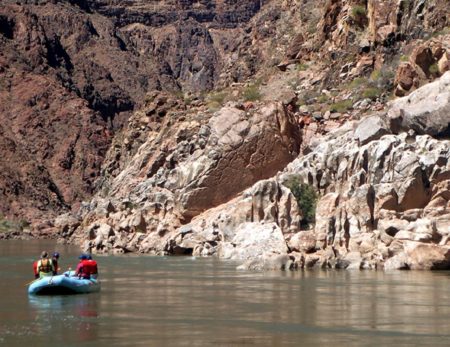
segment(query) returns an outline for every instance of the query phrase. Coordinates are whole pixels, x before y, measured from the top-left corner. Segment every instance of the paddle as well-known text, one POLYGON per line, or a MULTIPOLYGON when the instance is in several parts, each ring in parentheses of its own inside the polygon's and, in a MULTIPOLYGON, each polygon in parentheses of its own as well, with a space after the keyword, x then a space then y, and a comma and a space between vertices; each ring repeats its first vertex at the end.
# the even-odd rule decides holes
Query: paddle
POLYGON ((40 279, 41 278, 36 278, 38 279, 35 279, 25 284, 25 286, 27 286, 40 279))

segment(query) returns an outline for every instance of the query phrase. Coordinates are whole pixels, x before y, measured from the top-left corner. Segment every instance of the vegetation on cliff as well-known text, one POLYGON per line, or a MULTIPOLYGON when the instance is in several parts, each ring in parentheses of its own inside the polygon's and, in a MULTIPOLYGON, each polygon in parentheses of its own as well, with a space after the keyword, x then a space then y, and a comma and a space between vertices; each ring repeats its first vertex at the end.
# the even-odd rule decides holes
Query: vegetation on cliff
POLYGON ((317 194, 312 186, 301 182, 300 178, 294 176, 288 180, 285 184, 291 191, 294 196, 296 200, 297 204, 302 216, 301 223, 303 227, 311 227, 315 222, 316 209, 317 205, 318 198, 317 194))

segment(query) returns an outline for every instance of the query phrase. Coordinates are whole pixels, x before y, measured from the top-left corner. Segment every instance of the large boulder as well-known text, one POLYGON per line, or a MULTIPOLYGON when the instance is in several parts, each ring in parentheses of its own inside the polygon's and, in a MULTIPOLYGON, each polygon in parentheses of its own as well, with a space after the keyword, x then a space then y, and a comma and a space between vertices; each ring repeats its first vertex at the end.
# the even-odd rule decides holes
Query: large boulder
POLYGON ((396 85, 395 92, 394 92, 396 96, 404 96, 412 89, 419 86, 419 82, 420 82, 418 74, 412 64, 408 62, 405 62, 400 64, 399 68, 397 70, 394 82, 394 85, 396 85))
POLYGON ((360 145, 364 145, 374 140, 378 140, 384 135, 390 133, 389 127, 385 119, 379 115, 375 115, 363 119, 358 125, 355 131, 355 138, 359 140, 360 145))
POLYGON ((408 257, 409 261, 409 267, 412 269, 423 270, 450 269, 450 246, 442 246, 431 244, 424 244, 422 243, 409 241, 405 243, 405 252, 408 257))
POLYGON ((427 134, 436 137, 442 137, 447 136, 450 131, 449 127, 450 121, 450 71, 443 75, 440 79, 432 83, 426 85, 415 91, 408 96, 393 101, 390 106, 389 117, 400 119, 403 130, 407 130, 411 129, 420 134, 427 134))
POLYGON ((180 189, 180 200, 183 213, 188 217, 192 217, 209 208, 216 206, 229 200, 235 195, 259 180, 270 177, 295 158, 299 151, 300 137, 293 122, 277 104, 271 104, 250 115, 238 109, 230 107, 225 107, 212 117, 208 123, 210 134, 204 154, 183 163, 169 175, 169 182, 174 175, 177 179, 173 188, 180 189))
POLYGON ((302 231, 292 236, 288 243, 290 250, 293 251, 309 253, 315 250, 316 246, 316 234, 311 230, 305 230, 307 231, 302 231))
MULTIPOLYGON (((236 252, 240 252, 240 244, 244 245, 243 241, 238 244, 234 241, 239 230, 243 229, 249 230, 250 226, 256 230, 260 227, 266 231, 268 224, 277 226, 282 235, 291 235, 299 231, 301 216, 294 198, 289 190, 274 179, 257 182, 253 187, 246 190, 237 197, 227 203, 207 211, 194 218, 191 222, 178 229, 177 237, 173 239, 174 245, 191 244, 195 255, 200 255, 225 254, 220 244, 234 244, 236 252)), ((287 246, 283 236, 284 248, 287 246)))
POLYGON ((288 249, 282 232, 278 225, 271 223, 264 224, 260 223, 243 223, 236 229, 234 237, 228 242, 223 242, 219 251, 219 256, 229 259, 240 260, 253 260, 258 259, 262 260, 275 254, 278 255, 283 255, 288 253, 288 249))

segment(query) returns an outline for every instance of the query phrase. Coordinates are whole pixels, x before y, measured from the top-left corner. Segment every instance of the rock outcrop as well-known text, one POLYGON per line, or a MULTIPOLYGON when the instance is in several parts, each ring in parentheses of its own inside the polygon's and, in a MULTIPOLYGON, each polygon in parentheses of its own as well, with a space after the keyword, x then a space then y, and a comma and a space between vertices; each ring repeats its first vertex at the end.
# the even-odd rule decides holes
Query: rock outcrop
POLYGON ((437 81, 424 86, 407 97, 396 100, 392 105, 389 115, 392 122, 397 121, 399 127, 405 130, 412 130, 418 134, 427 134, 437 138, 447 138, 450 134, 450 73, 447 73, 437 81))
MULTIPOLYGON (((169 239, 181 224, 185 224, 204 211, 225 203, 259 180, 270 177, 283 168, 299 154, 300 136, 293 117, 279 104, 273 103, 246 111, 231 105, 223 108, 208 119, 203 113, 174 125, 172 115, 166 115, 166 123, 162 125, 163 138, 150 132, 148 138, 131 157, 127 157, 127 163, 121 172, 104 184, 105 196, 99 196, 85 208, 84 223, 93 223, 98 226, 99 221, 110 226, 117 240, 140 233, 142 237, 132 248, 147 252, 163 253, 161 252, 178 253, 166 242, 174 243, 169 239)), ((128 243, 120 241, 120 246, 114 242, 107 246, 97 243, 94 248, 100 251, 109 251, 113 249, 128 251, 128 243)), ((81 228, 73 237, 82 239, 88 234, 91 241, 97 237, 95 227, 81 228)), ((273 188, 270 194, 277 196, 277 189, 273 188)), ((284 216, 286 220, 292 217, 284 216)))
POLYGON ((256 72, 256 60, 246 55, 252 46, 251 30, 245 28, 256 14, 261 13, 261 19, 274 13, 261 8, 265 1, 254 0, 238 3, 207 1, 153 1, 149 3, 141 1, 3 1, 0 10, 0 118, 0 145, 4 154, 0 159, 0 211, 13 219, 25 219, 37 226, 52 220, 57 213, 78 209, 81 201, 90 198, 99 178, 101 164, 111 142, 135 109, 139 109, 156 89, 174 93, 201 92, 211 90, 224 80, 241 81, 256 72), (222 73, 226 68, 226 79, 222 73))
POLYGON ((362 3, 343 1, 324 2, 323 14, 308 2, 299 3, 285 0, 260 9, 255 1, 233 7, 236 17, 229 21, 225 3, 217 2, 214 7, 205 2, 198 4, 195 12, 191 11, 192 2, 184 3, 176 13, 162 2, 154 2, 161 17, 154 16, 155 11, 145 7, 140 17, 135 10, 143 5, 135 0, 126 6, 121 2, 87 3, 90 9, 112 20, 140 51, 145 51, 144 37, 167 43, 160 50, 179 84, 185 89, 197 90, 212 81, 225 84, 256 72, 247 53, 263 57, 255 64, 276 66, 288 77, 277 82, 272 79, 263 87, 265 102, 242 104, 233 102, 211 114, 194 99, 194 107, 186 107, 184 102, 163 94, 150 94, 150 101, 130 118, 126 129, 115 138, 103 167, 99 193, 80 210, 80 227, 66 226, 65 237, 97 252, 148 252, 158 254, 178 254, 213 255, 247 261, 245 267, 259 269, 321 266, 340 268, 441 268, 447 266, 448 212, 448 85, 446 32, 448 7, 445 1, 420 2, 369 1, 362 3), (314 228, 301 230, 302 213, 289 189, 284 186, 293 177, 314 188, 319 195, 314 228), (172 28, 182 14, 188 23, 196 26, 196 48, 186 49, 187 33, 174 34, 178 40, 166 39, 161 27, 172 28), (281 10, 292 21, 298 12, 310 14, 308 18, 300 14, 290 33, 281 26, 276 28, 266 23, 277 20, 281 10), (370 82, 357 92, 333 89, 333 83, 348 82, 350 87, 370 75, 370 82), (244 40, 238 43, 217 33, 225 24, 236 35, 249 23, 244 40), (334 102, 335 110, 310 112, 311 106, 320 100, 334 102), (385 106, 389 90, 396 90, 396 95, 410 95, 385 106), (408 61, 400 64, 395 78, 382 71, 393 73, 401 54, 408 55, 408 61), (296 84, 296 94, 278 87, 291 82, 296 84), (303 66, 319 61, 319 66, 308 75, 303 66), (212 74, 209 62, 222 67, 221 75, 212 74), (270 54, 266 47, 278 47, 279 54, 270 54), (350 106, 346 101, 356 95, 360 98, 350 106), (204 21, 209 23, 208 29, 198 27, 204 21), (431 33, 443 30, 440 34, 430 40, 431 33), (196 63, 190 58, 203 52, 196 63), (177 56, 175 46, 181 49, 183 56, 177 56), (295 105, 298 96, 305 104, 295 105), (439 82, 425 84, 441 76, 439 82), (189 66, 189 73, 183 72, 183 66, 189 66), (284 100, 280 103, 267 100, 284 100))
MULTIPOLYGON (((431 125, 435 119, 448 123, 446 108, 450 102, 449 71, 438 81, 420 88, 409 96, 393 102, 388 112, 376 114, 358 121, 348 122, 322 138, 309 144, 310 153, 299 156, 288 165, 289 157, 297 150, 296 136, 282 136, 283 127, 277 127, 272 130, 266 126, 256 127, 257 133, 242 130, 254 127, 242 125, 244 113, 237 109, 225 107, 197 130, 208 134, 202 154, 184 157, 175 168, 160 170, 166 177, 158 184, 153 183, 152 193, 147 186, 157 177, 142 179, 143 174, 118 176, 112 186, 117 195, 123 185, 130 199, 116 212, 116 202, 99 205, 86 214, 84 221, 95 220, 89 227, 78 229, 71 237, 87 239, 85 246, 94 251, 137 251, 161 254, 189 254, 237 259, 244 262, 242 268, 259 269, 283 269, 314 266, 356 269, 440 269, 450 267, 450 194, 450 141, 431 125), (218 162, 230 152, 246 151, 245 143, 253 143, 249 137, 263 138, 266 131, 275 131, 280 139, 280 150, 288 156, 276 169, 287 167, 273 178, 257 182, 243 193, 224 203, 213 199, 215 193, 207 192, 204 196, 212 208, 197 208, 186 213, 185 197, 200 187, 202 192, 209 188, 201 186, 218 162), (284 185, 292 176, 311 186, 321 195, 317 203, 315 227, 307 230, 301 230, 302 214, 292 193, 284 185), (434 100, 436 104, 430 104, 426 112, 421 112, 420 103, 424 100, 434 100), (418 115, 423 126, 420 132, 412 127, 418 115), (218 156, 206 156, 213 144, 218 156), (205 166, 210 162, 198 158, 215 158, 215 165, 205 166), (401 119, 393 118, 391 114, 401 114, 401 119), (176 184, 187 178, 190 183, 176 184), (180 166, 188 171, 179 171, 180 166)), ((263 120, 270 125, 270 120, 284 115, 287 126, 292 125, 287 115, 280 112, 276 105, 259 108, 246 122, 256 125, 263 120)), ((237 186, 250 169, 244 166, 232 184, 237 186)), ((145 157, 139 152, 146 148, 145 143, 136 153, 134 160, 145 157)), ((279 146, 275 142, 271 147, 275 150, 279 146)), ((233 189, 227 178, 226 186, 233 189)))
MULTIPOLYGON (((387 116, 374 116, 361 120, 355 131, 349 126, 340 130, 343 134, 333 135, 316 146, 312 152, 290 164, 284 174, 300 176, 302 180, 314 186, 321 195, 317 208, 315 232, 317 254, 331 248, 337 259, 344 258, 350 253, 359 252, 359 267, 380 267, 386 261, 386 268, 408 268, 415 269, 448 267, 448 237, 450 230, 449 173, 450 143, 445 135, 449 120, 450 88, 448 81, 450 73, 446 73, 439 81, 422 87, 408 97, 392 102, 390 113, 401 114, 402 128, 404 132, 398 133, 398 126, 387 116), (436 129, 437 123, 444 129, 436 129), (414 124, 422 125, 419 130, 414 124)), ((322 264, 332 267, 333 261, 321 257, 322 264)))
POLYGON ((416 89, 421 85, 441 75, 450 70, 450 43, 450 35, 446 35, 442 38, 423 42, 419 42, 412 50, 407 61, 400 64, 397 70, 394 82, 395 88, 394 94, 398 96, 403 96, 416 89))

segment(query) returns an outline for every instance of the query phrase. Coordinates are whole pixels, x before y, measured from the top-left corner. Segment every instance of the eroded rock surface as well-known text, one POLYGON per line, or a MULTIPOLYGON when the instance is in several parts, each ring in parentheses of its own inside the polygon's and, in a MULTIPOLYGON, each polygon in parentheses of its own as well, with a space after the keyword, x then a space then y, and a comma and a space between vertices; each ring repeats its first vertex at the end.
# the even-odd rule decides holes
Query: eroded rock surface
MULTIPOLYGON (((228 201, 259 180, 270 177, 283 168, 299 154, 300 136, 292 118, 284 109, 281 104, 271 103, 246 112, 232 105, 223 108, 210 118, 200 114, 164 131, 165 137, 149 136, 118 175, 105 183, 106 193, 104 197, 99 196, 90 203, 83 215, 85 222, 100 220, 109 225, 120 235, 119 240, 126 233, 148 233, 133 249, 155 253, 170 252, 177 253, 176 247, 193 251, 192 247, 180 245, 178 241, 165 239, 172 236, 178 227, 203 212, 228 201)), ((263 205, 265 195, 279 196, 281 187, 263 186, 260 199, 263 205)), ((291 225, 291 216, 278 214, 274 205, 274 211, 264 211, 274 218, 287 220, 282 224, 291 225)), ((107 247, 98 244, 94 247, 100 251, 109 251, 118 245, 113 242, 107 247)), ((86 230, 81 229, 74 237, 84 238, 86 230)), ((236 218, 243 213, 236 210, 236 216, 232 213, 230 218, 236 218)), ((287 203, 291 204, 291 197, 284 197, 287 203)), ((251 213, 248 207, 246 213, 251 213)))
MULTIPOLYGON (((406 110, 421 110, 413 104, 429 97, 435 100, 445 100, 436 107, 430 107, 426 115, 432 121, 449 102, 448 72, 440 80, 419 89, 411 95, 393 103, 389 111, 344 124, 316 142, 311 141, 309 153, 301 155, 288 164, 298 147, 295 136, 282 135, 284 127, 267 127, 274 118, 281 117, 290 125, 289 117, 274 104, 258 108, 251 117, 238 109, 226 107, 198 128, 197 133, 206 133, 205 146, 199 154, 186 156, 173 168, 161 167, 160 175, 167 175, 157 185, 159 175, 144 179, 142 174, 118 176, 111 185, 116 192, 126 191, 129 197, 117 211, 116 202, 105 205, 104 200, 95 200, 84 220, 96 220, 87 229, 78 228, 72 237, 86 239, 86 229, 89 236, 85 246, 95 251, 137 251, 161 254, 189 254, 237 259, 244 262, 242 268, 262 270, 313 267, 360 269, 440 269, 449 267, 450 205, 450 143, 431 127, 424 127, 419 135, 407 126, 416 118, 406 110), (276 166, 279 172, 274 178, 260 181, 254 175, 255 184, 229 201, 214 201, 214 193, 208 191, 203 197, 212 208, 195 208, 186 213, 186 208, 195 204, 183 204, 193 191, 219 188, 221 183, 203 188, 200 184, 213 175, 218 161, 229 153, 244 155, 247 150, 246 143, 252 143, 252 128, 258 129, 257 138, 263 138, 265 132, 275 132, 281 141, 272 145, 274 152, 277 147, 286 158, 276 166), (283 185, 294 176, 313 187, 319 194, 314 228, 301 230, 302 214, 291 191, 283 185), (403 114, 401 124, 390 117, 393 111, 403 114), (144 187, 148 187, 148 194, 142 194, 144 187), (214 148, 215 156, 207 155, 214 148)), ((225 180, 227 187, 237 186, 253 168, 243 166, 239 176, 231 175, 225 180)), ((142 164, 144 145, 136 153, 133 160, 142 164)), ((423 118, 420 124, 428 124, 423 118)), ((243 189, 237 188, 234 194, 243 189)))

